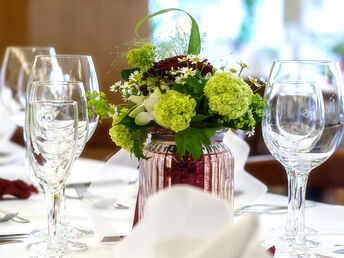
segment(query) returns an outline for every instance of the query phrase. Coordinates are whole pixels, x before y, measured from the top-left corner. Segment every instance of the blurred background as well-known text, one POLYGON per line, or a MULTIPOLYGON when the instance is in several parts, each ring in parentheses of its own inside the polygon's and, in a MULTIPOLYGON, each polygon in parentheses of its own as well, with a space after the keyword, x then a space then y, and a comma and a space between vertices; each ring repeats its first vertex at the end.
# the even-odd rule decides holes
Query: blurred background
MULTIPOLYGON (((344 8, 344 1, 340 0, 186 0, 23 0, 0 0, 0 60, 2 60, 6 46, 30 45, 45 46, 54 46, 58 54, 87 54, 93 57, 101 90, 105 92, 113 103, 121 102, 120 96, 109 92, 109 86, 121 79, 119 69, 126 67, 126 62, 119 57, 125 52, 125 42, 135 39, 134 29, 137 22, 145 16, 163 8, 180 8, 190 13, 197 21, 200 27, 200 31, 204 38, 202 55, 208 58, 211 63, 229 65, 243 60, 248 66, 247 74, 268 78, 271 63, 277 59, 334 59, 340 61, 344 60, 344 16, 341 12, 344 8), (116 66, 111 65, 115 59, 116 66)), ((251 157, 246 169, 268 185, 270 191, 285 193, 285 174, 282 167, 269 156, 261 136, 259 126, 255 135, 247 140, 251 147, 251 157)), ((344 203, 344 191, 341 184, 341 166, 344 155, 340 152, 318 168, 319 172, 312 172, 310 183, 310 198, 335 203, 344 203)), ((151 37, 156 40, 168 40, 177 28, 187 32, 190 28, 188 16, 176 12, 172 12, 143 23, 139 31, 140 37, 145 38, 151 37)), ((110 121, 104 121, 98 125, 96 132, 86 146, 83 156, 106 160, 118 150, 108 135, 110 121)), ((13 137, 14 141, 20 142, 22 132, 18 131, 13 137)))

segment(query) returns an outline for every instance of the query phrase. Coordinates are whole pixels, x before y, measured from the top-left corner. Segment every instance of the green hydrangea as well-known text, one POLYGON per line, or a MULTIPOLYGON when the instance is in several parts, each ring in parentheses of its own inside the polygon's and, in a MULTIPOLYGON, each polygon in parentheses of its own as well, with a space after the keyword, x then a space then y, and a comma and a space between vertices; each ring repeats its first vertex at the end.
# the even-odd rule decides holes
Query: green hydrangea
POLYGON ((132 152, 134 147, 134 136, 132 131, 127 126, 120 124, 119 125, 115 125, 110 128, 109 133, 113 142, 118 146, 122 147, 124 149, 129 152, 132 152))
POLYGON ((168 128, 169 128, 175 132, 181 131, 189 127, 192 117, 196 114, 195 109, 196 105, 196 101, 188 96, 178 92, 174 90, 170 90, 163 94, 158 103, 155 105, 154 110, 156 118, 157 123, 168 128))
POLYGON ((252 91, 249 85, 240 77, 238 77, 229 72, 219 72, 209 79, 204 88, 204 93, 208 100, 209 104, 209 108, 212 113, 218 114, 225 117, 229 120, 238 118, 244 114, 248 109, 251 102, 252 95, 252 91))
POLYGON ((139 67, 142 70, 147 70, 151 67, 154 62, 156 57, 155 46, 148 43, 147 43, 143 45, 141 49, 140 48, 136 49, 133 49, 129 51, 126 57, 128 61, 129 64, 139 67))
POLYGON ((122 124, 115 124, 110 128, 109 133, 113 142, 118 146, 122 147, 122 148, 131 153, 135 152, 134 151, 135 140, 137 140, 140 144, 142 149, 144 143, 147 138, 147 131, 142 129, 138 130, 134 130, 122 124))

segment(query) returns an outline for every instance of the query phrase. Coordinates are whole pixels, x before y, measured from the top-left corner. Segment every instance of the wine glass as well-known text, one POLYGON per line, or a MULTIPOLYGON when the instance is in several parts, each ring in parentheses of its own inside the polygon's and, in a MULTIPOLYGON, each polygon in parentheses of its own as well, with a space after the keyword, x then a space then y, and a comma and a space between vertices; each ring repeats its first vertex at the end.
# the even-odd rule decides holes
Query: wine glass
POLYGON ((28 102, 33 102, 47 100, 57 101, 61 100, 68 101, 73 101, 77 102, 78 112, 78 144, 76 152, 75 157, 79 157, 84 148, 87 141, 88 133, 88 116, 87 101, 85 91, 82 82, 65 81, 57 82, 51 82, 37 81, 31 83, 30 87, 30 92, 28 96, 28 102))
MULTIPOLYGON (((0 101, 11 119, 17 126, 22 127, 24 126, 24 117, 26 105, 26 91, 31 70, 35 55, 46 54, 51 55, 55 54, 55 50, 53 47, 37 46, 12 46, 6 48, 4 57, 0 73, 0 101)), ((27 180, 30 181, 30 172, 27 166, 25 172, 27 180)))
POLYGON ((25 132, 27 139, 28 152, 31 165, 45 196, 48 218, 48 233, 46 241, 29 244, 26 249, 34 252, 39 255, 49 256, 50 257, 58 255, 70 253, 65 244, 66 240, 62 237, 57 229, 57 224, 60 206, 60 198, 63 186, 67 179, 74 160, 75 153, 77 149, 78 127, 78 116, 77 103, 74 101, 66 101, 61 100, 57 101, 45 101, 29 102, 27 108, 26 113, 25 132))
MULTIPOLYGON (((40 55, 35 58, 31 75, 29 80, 32 82, 40 81, 45 82, 76 81, 82 83, 85 91, 95 91, 99 92, 99 88, 95 68, 91 56, 77 55, 57 55, 53 56, 47 55, 40 55)), ((70 238, 79 238, 91 235, 94 233, 90 230, 71 226, 66 213, 67 213, 65 198, 65 189, 63 189, 62 203, 61 207, 61 222, 64 226, 67 235, 67 231, 70 238)), ((96 128, 98 120, 98 116, 94 114, 92 115, 88 115, 88 119, 89 123, 88 128, 87 140, 89 140, 93 134, 96 128)), ((39 237, 45 235, 44 231, 36 231, 32 233, 39 237)), ((80 155, 84 146, 80 147, 76 157, 77 159, 80 155)))
POLYGON ((308 255, 310 251, 305 237, 305 195, 307 181, 310 171, 328 159, 336 149, 342 136, 343 110, 342 87, 342 79, 338 63, 333 61, 326 61, 297 60, 293 61, 278 61, 273 63, 265 93, 264 99, 265 103, 262 124, 264 141, 272 154, 285 168, 287 172, 289 193, 288 216, 284 235, 279 240, 279 248, 283 251, 294 253, 298 255, 308 255))

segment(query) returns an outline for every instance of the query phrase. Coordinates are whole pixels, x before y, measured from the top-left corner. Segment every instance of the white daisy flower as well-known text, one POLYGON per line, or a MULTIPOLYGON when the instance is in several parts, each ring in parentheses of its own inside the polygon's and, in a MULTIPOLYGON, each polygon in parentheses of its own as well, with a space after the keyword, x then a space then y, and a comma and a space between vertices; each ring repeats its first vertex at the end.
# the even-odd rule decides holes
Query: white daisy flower
POLYGON ((130 80, 136 82, 141 79, 142 75, 137 71, 134 71, 134 72, 130 74, 129 79, 130 80))
POLYGON ((170 71, 169 70, 170 74, 175 75, 178 73, 178 70, 174 70, 173 66, 170 71))
POLYGON ((181 76, 177 76, 176 79, 175 79, 178 84, 184 84, 187 77, 188 76, 182 75, 181 76))
POLYGON ((110 108, 110 111, 108 112, 109 118, 110 116, 113 120, 117 115, 118 117, 118 110, 117 106, 116 106, 113 104, 109 104, 110 108))
POLYGON ((117 91, 121 88, 122 84, 122 83, 123 82, 119 81, 117 82, 113 85, 111 85, 109 90, 113 92, 116 91, 117 91))
POLYGON ((179 63, 180 62, 183 62, 188 61, 188 57, 186 56, 187 57, 178 58, 179 63))
POLYGON ((188 55, 187 54, 187 58, 191 61, 192 64, 197 64, 197 63, 202 61, 200 57, 196 55, 190 55, 192 54, 188 55))
POLYGON ((122 87, 122 89, 125 89, 130 88, 129 82, 126 81, 126 83, 125 81, 122 87))
POLYGON ((188 67, 184 67, 179 70, 182 74, 187 75, 194 76, 196 74, 196 70, 192 69, 194 68, 188 67))
POLYGON ((242 61, 241 60, 238 64, 243 68, 247 68, 247 64, 242 61))
POLYGON ((259 83, 257 79, 249 75, 248 77, 251 82, 256 85, 259 85, 259 83))

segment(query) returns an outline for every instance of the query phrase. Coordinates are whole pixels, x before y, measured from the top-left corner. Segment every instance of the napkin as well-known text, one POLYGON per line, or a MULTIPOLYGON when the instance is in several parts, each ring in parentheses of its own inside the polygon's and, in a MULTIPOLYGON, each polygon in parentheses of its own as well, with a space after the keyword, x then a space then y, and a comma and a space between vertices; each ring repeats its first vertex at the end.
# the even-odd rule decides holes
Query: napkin
POLYGON ((149 199, 145 211, 145 216, 141 222, 133 229, 132 233, 119 243, 115 248, 114 253, 116 258, 204 258, 214 257, 219 258, 247 258, 252 257, 261 258, 270 257, 259 244, 257 236, 258 225, 258 221, 256 217, 246 217, 236 224, 232 223, 230 217, 231 212, 225 202, 193 187, 184 185, 182 186, 177 186, 161 191, 149 199))
POLYGON ((13 181, 0 178, 0 199, 2 199, 4 195, 12 195, 20 199, 26 199, 30 197, 32 193, 38 193, 38 191, 33 185, 29 185, 24 182, 25 181, 19 180, 13 180, 13 181))

